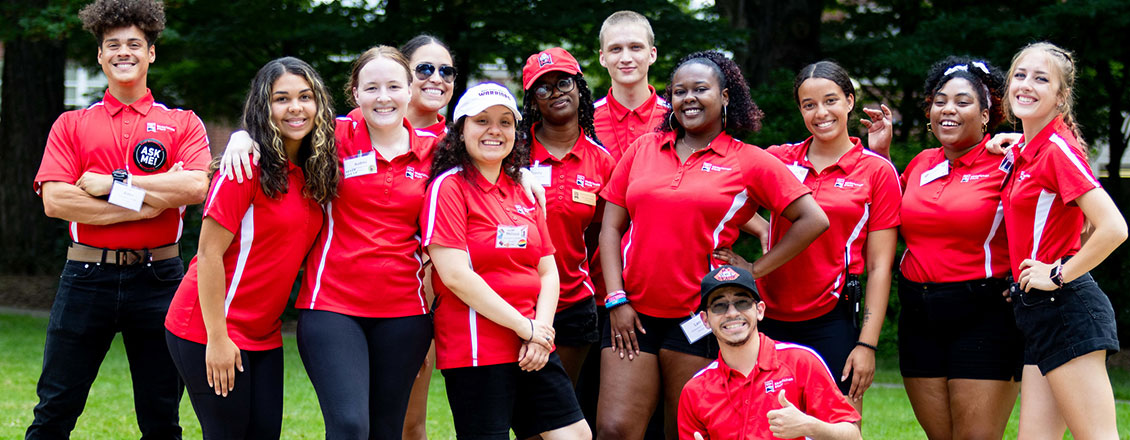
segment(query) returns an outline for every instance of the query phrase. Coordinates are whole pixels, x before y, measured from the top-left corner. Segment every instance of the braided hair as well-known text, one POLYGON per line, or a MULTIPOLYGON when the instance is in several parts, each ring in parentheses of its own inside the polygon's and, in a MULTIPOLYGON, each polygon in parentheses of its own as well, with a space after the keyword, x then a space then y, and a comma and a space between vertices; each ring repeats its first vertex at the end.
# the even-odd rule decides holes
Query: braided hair
MULTIPOLYGON (((578 122, 584 134, 598 144, 602 145, 596 134, 594 126, 594 117, 595 109, 591 91, 582 73, 570 75, 575 83, 579 94, 578 122)), ((523 99, 523 117, 520 123, 518 136, 525 138, 530 135, 531 129, 535 123, 541 121, 542 117, 532 89, 525 91, 523 99)))
MULTIPOLYGON (((731 135, 741 131, 755 132, 760 130, 764 112, 753 102, 748 86, 737 64, 718 51, 699 51, 686 56, 679 60, 669 79, 668 84, 674 83, 674 74, 686 64, 700 64, 709 67, 715 74, 721 89, 728 89, 729 104, 726 108, 723 131, 731 135)), ((667 123, 660 124, 659 131, 664 132, 678 131, 681 136, 683 129, 674 116, 674 108, 670 107, 665 116, 667 123)), ((663 93, 668 102, 672 102, 670 85, 663 93)))
POLYGON ((981 110, 989 109, 989 120, 986 128, 991 131, 1005 119, 1005 113, 1002 101, 1004 94, 1004 78, 1003 73, 989 62, 966 56, 949 56, 933 64, 928 72, 924 87, 924 99, 922 103, 922 107, 928 118, 936 94, 952 79, 961 78, 969 82, 975 91, 981 110))

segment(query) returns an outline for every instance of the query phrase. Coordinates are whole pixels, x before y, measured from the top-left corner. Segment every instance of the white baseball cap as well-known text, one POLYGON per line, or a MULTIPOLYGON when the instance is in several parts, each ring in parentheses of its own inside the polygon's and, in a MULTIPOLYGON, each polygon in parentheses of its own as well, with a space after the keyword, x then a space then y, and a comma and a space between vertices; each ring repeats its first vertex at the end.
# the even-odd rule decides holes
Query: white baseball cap
POLYGON ((468 88, 460 98, 455 108, 452 120, 457 120, 464 116, 476 115, 489 108, 496 105, 503 105, 513 112, 517 121, 523 119, 517 106, 516 99, 505 86, 492 82, 484 82, 468 88))

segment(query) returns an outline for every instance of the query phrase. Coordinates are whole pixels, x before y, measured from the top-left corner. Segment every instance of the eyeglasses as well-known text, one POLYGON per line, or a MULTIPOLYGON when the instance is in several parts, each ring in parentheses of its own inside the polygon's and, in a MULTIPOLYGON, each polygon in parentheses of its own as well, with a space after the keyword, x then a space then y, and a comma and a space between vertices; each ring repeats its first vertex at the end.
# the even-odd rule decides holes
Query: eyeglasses
POLYGON ((727 302, 721 301, 711 304, 709 308, 712 313, 721 315, 727 313, 731 305, 739 312, 749 311, 754 305, 754 300, 749 298, 743 298, 732 302, 727 302))
POLYGON ((563 77, 554 84, 542 83, 536 87, 533 91, 535 97, 542 100, 547 99, 553 94, 553 89, 556 88, 556 90, 562 93, 567 93, 572 91, 576 88, 576 84, 572 77, 563 77))
MULTIPOLYGON (((434 64, 428 63, 421 63, 416 65, 414 70, 417 79, 422 80, 426 80, 436 73, 437 68, 434 64)), ((443 65, 438 67, 438 71, 443 81, 447 83, 451 83, 454 81, 457 71, 455 67, 448 65, 443 65)))

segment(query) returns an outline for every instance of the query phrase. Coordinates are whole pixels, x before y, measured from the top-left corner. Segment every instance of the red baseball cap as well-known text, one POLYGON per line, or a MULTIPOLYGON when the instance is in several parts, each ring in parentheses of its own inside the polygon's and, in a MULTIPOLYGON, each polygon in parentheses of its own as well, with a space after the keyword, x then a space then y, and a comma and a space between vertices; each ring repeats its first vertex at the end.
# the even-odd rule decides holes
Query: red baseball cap
POLYGON ((581 72, 580 66, 576 59, 568 52, 564 49, 559 47, 554 47, 529 56, 523 69, 523 90, 529 90, 532 85, 538 78, 546 73, 554 71, 561 71, 570 74, 576 74, 581 72))

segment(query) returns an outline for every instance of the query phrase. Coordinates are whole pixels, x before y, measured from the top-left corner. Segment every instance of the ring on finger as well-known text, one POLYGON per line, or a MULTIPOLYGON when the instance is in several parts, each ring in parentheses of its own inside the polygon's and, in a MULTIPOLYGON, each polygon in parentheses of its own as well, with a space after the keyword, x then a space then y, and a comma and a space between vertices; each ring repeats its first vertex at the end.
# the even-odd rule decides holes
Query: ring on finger
POLYGON ((615 338, 621 338, 622 336, 621 334, 617 334, 616 333, 615 338))

